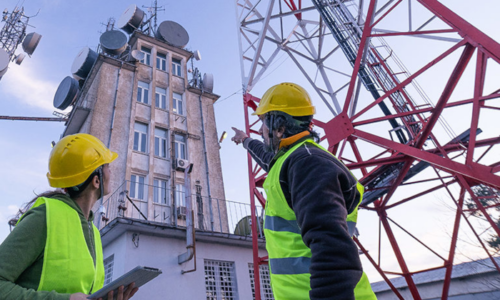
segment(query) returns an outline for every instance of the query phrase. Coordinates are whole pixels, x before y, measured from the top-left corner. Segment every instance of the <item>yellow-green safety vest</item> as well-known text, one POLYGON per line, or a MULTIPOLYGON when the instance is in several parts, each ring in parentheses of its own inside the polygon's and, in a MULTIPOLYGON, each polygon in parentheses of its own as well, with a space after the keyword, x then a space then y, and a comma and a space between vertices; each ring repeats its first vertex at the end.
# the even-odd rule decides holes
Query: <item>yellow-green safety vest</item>
POLYGON ((41 197, 37 199, 32 208, 45 204, 46 208, 47 236, 44 253, 42 273, 39 285, 37 291, 55 291, 59 293, 69 293, 67 294, 79 293, 90 294, 102 288, 104 283, 104 271, 102 245, 99 231, 92 222, 94 239, 95 255, 95 263, 87 246, 78 212, 62 201, 55 199, 41 197))
MULTIPOLYGON (((333 155, 314 141, 307 139, 294 146, 283 155, 277 159, 270 171, 263 185, 267 196, 265 208, 264 231, 266 239, 266 248, 268 252, 272 291, 276 300, 296 300, 309 299, 310 283, 310 275, 309 270, 312 253, 303 241, 294 211, 290 208, 282 191, 279 179, 282 166, 287 157, 305 143, 313 145, 333 155)), ((354 289, 355 300, 376 300, 376 296, 372 290, 365 272, 354 289)), ((358 181, 357 188, 360 194, 360 200, 355 210, 347 216, 350 231, 355 228, 358 207, 363 195, 364 188, 358 181)))

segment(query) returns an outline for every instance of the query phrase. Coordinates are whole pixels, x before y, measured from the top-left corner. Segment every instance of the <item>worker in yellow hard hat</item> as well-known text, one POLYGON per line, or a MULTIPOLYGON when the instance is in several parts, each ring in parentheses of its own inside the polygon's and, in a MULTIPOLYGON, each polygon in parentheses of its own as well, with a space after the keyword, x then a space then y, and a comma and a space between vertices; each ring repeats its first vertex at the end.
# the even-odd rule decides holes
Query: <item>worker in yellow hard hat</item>
MULTIPOLYGON (((109 150, 101 141, 92 135, 80 133, 64 137, 54 146, 50 154, 47 176, 50 186, 58 189, 54 191, 43 193, 28 203, 24 211, 20 212, 14 229, 0 246, 0 298, 4 300, 33 299, 61 299, 80 300, 87 299, 88 295, 102 288, 104 281, 103 251, 99 231, 93 223, 94 215, 91 209, 98 200, 110 192, 110 184, 111 172, 108 164, 117 158, 118 154, 109 150)), ((126 300, 133 296, 137 290, 132 283, 126 289, 122 286, 118 291, 117 299, 126 300)), ((107 298, 113 299, 112 291, 107 298)))
POLYGON ((268 174, 263 186, 267 196, 265 211, 264 226, 273 294, 276 300, 293 299, 299 300, 306 299, 374 300, 376 297, 362 268, 357 248, 351 237, 356 232, 357 208, 362 199, 364 188, 344 165, 329 152, 318 144, 318 134, 312 130, 312 122, 315 109, 308 93, 299 85, 292 83, 281 83, 270 88, 263 96, 254 114, 261 119, 262 125, 259 131, 263 138, 264 142, 250 138, 242 131, 233 127, 235 134, 232 140, 237 144, 242 143, 253 158, 268 174))

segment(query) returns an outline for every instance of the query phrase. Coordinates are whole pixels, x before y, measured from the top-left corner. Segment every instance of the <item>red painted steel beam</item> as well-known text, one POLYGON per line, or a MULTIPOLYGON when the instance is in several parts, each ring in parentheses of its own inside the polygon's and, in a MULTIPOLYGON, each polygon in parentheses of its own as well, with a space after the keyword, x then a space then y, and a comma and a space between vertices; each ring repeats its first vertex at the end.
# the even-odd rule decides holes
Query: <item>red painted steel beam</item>
POLYGON ((458 31, 454 29, 444 29, 442 30, 435 30, 421 31, 401 32, 384 33, 378 34, 372 34, 371 37, 376 37, 395 36, 402 36, 421 35, 429 34, 444 33, 453 33, 458 31))
MULTIPOLYGON (((470 59, 474 51, 474 47, 470 44, 466 44, 463 52, 454 70, 451 75, 449 80, 446 85, 444 90, 433 111, 431 116, 426 123, 418 140, 415 147, 420 149, 423 145, 427 139, 435 125, 441 115, 441 113, 444 109, 447 102, 454 90, 467 66, 470 59)), ((476 133, 475 132, 471 132, 471 135, 476 133)))
POLYGON ((460 226, 460 222, 464 200, 465 193, 465 189, 462 187, 457 207, 454 225, 448 259, 445 263, 446 271, 443 286, 442 299, 447 299, 449 291, 449 287, 451 282, 451 276, 452 274, 454 257, 457 243, 459 226, 460 226))
POLYGON ((472 44, 477 47, 482 47, 488 54, 492 58, 500 64, 500 44, 469 23, 452 11, 438 1, 434 0, 416 0, 419 2, 443 21, 453 28, 456 29, 461 36, 466 39, 472 44))
POLYGON ((466 158, 466 163, 470 165, 473 161, 475 147, 476 141, 476 132, 478 127, 480 110, 480 103, 479 99, 483 93, 484 85, 486 70, 486 61, 487 59, 482 51, 478 50, 477 56, 476 69, 476 73, 474 91, 474 100, 472 110, 472 117, 470 130, 471 134, 469 139, 469 143, 466 158))
POLYGON ((399 299, 404 300, 404 299, 397 289, 392 283, 385 273, 380 267, 373 259, 366 249, 362 246, 361 242, 354 235, 353 239, 360 249, 380 274, 384 280, 399 299))
POLYGON ((390 243, 402 271, 402 275, 405 279, 407 283, 409 289, 412 295, 415 300, 421 300, 418 290, 406 263, 398 244, 387 219, 387 213, 383 207, 378 207, 377 212, 382 223, 390 243))
MULTIPOLYGON (((256 216, 256 209, 254 192, 256 188, 255 185, 255 180, 254 176, 252 172, 252 159, 251 155, 247 152, 249 180, 250 190, 250 196, 252 228, 251 232, 252 234, 253 265, 254 275, 255 297, 256 300, 261 300, 260 290, 260 271, 259 264, 260 260, 258 250, 258 231, 257 226, 258 222, 256 216)), ((255 102, 252 101, 252 96, 247 93, 243 96, 244 104, 244 108, 246 132, 247 136, 250 136, 249 115, 248 111, 250 107, 255 110, 255 102)))
POLYGON ((492 169, 493 168, 474 163, 470 165, 465 165, 419 149, 406 145, 401 144, 357 129, 354 135, 363 140, 387 149, 392 149, 406 155, 418 160, 427 162, 441 169, 454 174, 460 174, 475 181, 483 182, 496 188, 500 189, 500 177, 491 173, 492 169))

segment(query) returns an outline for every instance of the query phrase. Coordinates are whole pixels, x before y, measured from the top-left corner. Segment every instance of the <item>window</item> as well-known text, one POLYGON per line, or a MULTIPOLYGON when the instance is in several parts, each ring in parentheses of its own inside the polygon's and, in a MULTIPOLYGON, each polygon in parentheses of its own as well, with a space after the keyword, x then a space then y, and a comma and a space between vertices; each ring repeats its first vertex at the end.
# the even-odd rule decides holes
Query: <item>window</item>
MULTIPOLYGON (((261 299, 266 300, 274 300, 274 298, 271 287, 270 282, 270 278, 269 269, 268 265, 259 265, 260 284, 261 291, 260 295, 262 296, 261 299)), ((255 287, 254 274, 253 263, 249 263, 249 268, 250 282, 252 291, 253 299, 255 299, 255 287)))
POLYGON ((104 285, 106 285, 112 281, 113 277, 113 272, 114 258, 114 254, 104 260, 104 266, 105 274, 104 285))
POLYGON ((151 49, 146 47, 141 47, 141 52, 144 53, 144 57, 140 62, 149 66, 151 65, 151 49))
POLYGON ((158 179, 154 179, 154 194, 153 201, 156 203, 167 204, 167 196, 168 198, 167 188, 168 184, 167 181, 158 179))
POLYGON ((147 125, 142 123, 136 122, 134 126, 134 143, 133 150, 134 150, 146 153, 147 145, 147 137, 148 127, 147 125))
POLYGON ((167 109, 166 92, 167 92, 166 89, 156 87, 155 92, 155 104, 157 108, 166 109, 167 109))
POLYGON ((159 70, 166 71, 166 54, 158 53, 157 52, 156 63, 156 68, 159 70))
POLYGON ((179 207, 186 207, 186 201, 185 188, 183 184, 176 184, 175 196, 176 206, 179 207))
POLYGON ((173 109, 174 113, 181 115, 184 115, 183 102, 183 95, 178 93, 173 92, 173 109))
POLYGON ((187 159, 186 139, 185 136, 180 135, 176 134, 175 137, 175 158, 187 159))
POLYGON ((178 76, 182 76, 181 69, 181 60, 179 59, 172 58, 172 74, 178 76))
POLYGON ((159 128, 155 128, 155 139, 154 137, 155 143, 154 153, 156 157, 157 156, 165 158, 167 157, 167 130, 159 128))
POLYGON ((204 263, 206 294, 206 300, 234 300, 238 299, 238 295, 234 263, 232 262, 219 261, 205 260, 204 263))
POLYGON ((137 97, 137 101, 145 104, 149 104, 149 83, 148 83, 140 81, 138 83, 137 97))
POLYGON ((145 193, 145 179, 147 179, 143 176, 137 175, 131 175, 131 179, 129 195, 132 198, 140 200, 146 200, 145 193))

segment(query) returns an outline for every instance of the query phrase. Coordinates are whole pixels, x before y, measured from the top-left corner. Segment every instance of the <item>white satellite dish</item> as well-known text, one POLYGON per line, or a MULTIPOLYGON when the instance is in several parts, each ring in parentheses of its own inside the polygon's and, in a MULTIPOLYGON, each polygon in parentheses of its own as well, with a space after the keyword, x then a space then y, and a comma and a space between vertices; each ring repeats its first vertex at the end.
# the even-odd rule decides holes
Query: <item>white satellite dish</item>
POLYGON ((38 45, 39 42, 42 36, 39 34, 35 32, 33 32, 28 34, 27 34, 22 44, 23 49, 28 55, 32 55, 38 45))
POLYGON ((0 48, 0 78, 7 72, 10 59, 9 55, 4 49, 0 48))
POLYGON ((213 74, 209 73, 205 73, 203 77, 203 90, 208 92, 211 93, 212 93, 214 84, 214 79, 213 74))
POLYGON ((193 57, 198 61, 202 60, 201 59, 201 55, 199 51, 200 50, 195 50, 193 54, 193 57))
POLYGON ((84 47, 79 53, 74 60, 71 69, 71 73, 77 77, 83 79, 87 77, 91 70, 96 60, 97 60, 98 54, 94 51, 88 47, 84 47))
POLYGON ((23 53, 22 53, 18 55, 17 55, 15 59, 15 63, 18 65, 22 65, 21 64, 25 58, 27 56, 23 53))
POLYGON ((142 51, 135 49, 137 50, 132 50, 131 55, 135 60, 140 61, 144 59, 145 55, 142 51))
POLYGON ((118 20, 116 26, 124 31, 129 34, 133 33, 134 31, 142 25, 143 20, 145 13, 134 4, 128 6, 128 7, 118 20))

